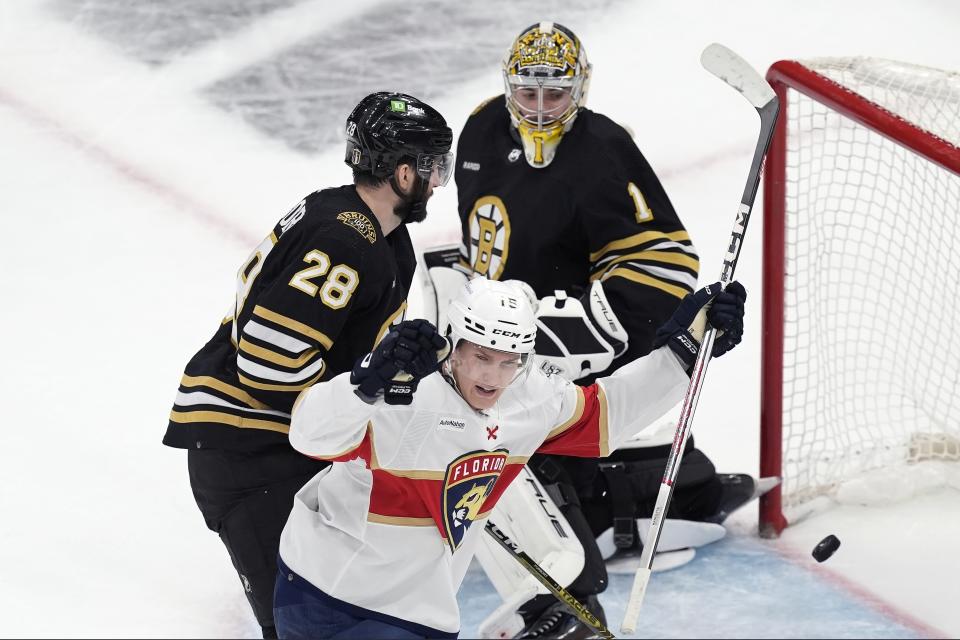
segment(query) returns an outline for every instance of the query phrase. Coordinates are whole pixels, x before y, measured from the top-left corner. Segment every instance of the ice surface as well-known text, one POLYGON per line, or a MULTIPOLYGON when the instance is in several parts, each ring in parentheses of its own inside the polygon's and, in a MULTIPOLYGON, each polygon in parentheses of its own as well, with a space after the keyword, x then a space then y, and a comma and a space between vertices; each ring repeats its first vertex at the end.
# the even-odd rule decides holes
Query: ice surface
MULTIPOLYGON (((512 34, 535 20, 513 5, 542 10, 577 29, 595 66, 590 104, 633 129, 645 154, 661 175, 701 254, 705 278, 715 277, 742 190, 756 131, 756 112, 699 66, 699 53, 709 42, 725 43, 761 70, 780 57, 870 55, 960 70, 960 49, 955 44, 960 5, 937 0, 906 3, 749 1, 495 3, 486 14, 466 3, 305 2, 0 2, 0 228, 4 240, 0 324, 5 339, 0 380, 5 414, 0 436, 0 599, 8 613, 4 634, 29 637, 255 637, 258 632, 222 544, 205 526, 190 494, 184 454, 159 444, 178 380, 188 357, 212 335, 231 298, 235 269, 280 216, 311 189, 350 181, 332 132, 355 97, 388 78, 411 91, 421 87, 457 128, 477 102, 501 90, 496 63, 512 34), (415 46, 396 53, 422 71, 399 74, 401 67, 365 66, 364 59, 394 62, 385 52, 402 42, 415 46), (358 35, 367 14, 395 16, 367 20, 376 41, 358 35)), ((807 518, 775 545, 755 539, 753 509, 737 515, 728 538, 674 573, 654 575, 642 617, 651 635, 764 637, 960 635, 956 599, 959 492, 945 489, 887 508, 845 506, 807 518), (844 545, 823 567, 810 572, 809 550, 828 533, 837 533, 844 545)), ((757 212, 745 242, 737 273, 751 291, 745 343, 711 367, 694 428, 697 441, 722 471, 757 472, 761 212, 757 212)), ((419 246, 456 238, 455 193, 450 186, 431 201, 431 219, 411 232, 419 246)), ((465 588, 464 630, 471 630, 496 601, 480 574, 470 573, 465 588)), ((626 586, 617 576, 603 599, 615 627, 626 586)), ((411 313, 419 310, 419 290, 411 293, 411 313)))

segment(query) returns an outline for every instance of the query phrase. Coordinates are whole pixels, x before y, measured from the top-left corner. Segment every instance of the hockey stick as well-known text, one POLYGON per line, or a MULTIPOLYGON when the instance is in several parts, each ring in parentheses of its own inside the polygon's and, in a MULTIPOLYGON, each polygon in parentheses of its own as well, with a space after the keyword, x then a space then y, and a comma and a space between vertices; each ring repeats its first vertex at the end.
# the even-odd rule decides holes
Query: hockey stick
MULTIPOLYGON (((723 287, 732 280, 759 183, 763 159, 772 137, 779 109, 779 101, 773 90, 760 74, 738 55, 722 45, 714 43, 708 46, 701 55, 701 63, 705 69, 741 93, 759 113, 761 124, 752 162, 724 261, 720 280, 723 287)), ((691 430, 693 417, 715 340, 715 328, 709 327, 704 336, 703 343, 692 369, 690 382, 685 396, 672 445, 651 520, 651 526, 642 553, 621 626, 621 632, 630 633, 635 631, 646 589, 650 579, 652 562, 669 505, 683 452, 691 430)))
POLYGON ((558 583, 511 539, 492 522, 488 521, 484 530, 490 535, 535 578, 545 587, 577 617, 595 631, 599 637, 607 639, 616 638, 605 625, 571 594, 558 583))

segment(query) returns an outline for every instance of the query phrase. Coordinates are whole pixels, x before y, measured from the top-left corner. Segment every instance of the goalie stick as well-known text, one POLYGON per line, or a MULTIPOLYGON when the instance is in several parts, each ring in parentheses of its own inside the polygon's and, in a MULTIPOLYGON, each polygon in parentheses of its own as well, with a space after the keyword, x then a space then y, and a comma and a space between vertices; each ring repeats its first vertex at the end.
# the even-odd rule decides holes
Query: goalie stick
MULTIPOLYGON (((779 110, 779 101, 773 90, 760 74, 738 55, 722 45, 714 43, 708 46, 701 55, 701 63, 705 69, 742 94, 758 112, 760 117, 760 130, 750 169, 723 264, 720 281, 723 287, 732 281, 746 229, 759 184, 763 160, 772 137, 779 110)), ((704 336, 703 343, 691 371, 691 378, 683 403, 675 434, 652 516, 650 528, 626 607, 621 632, 633 633, 636 628, 645 592, 650 579, 652 562, 669 505, 683 452, 691 430, 693 417, 715 340, 715 328, 709 327, 704 336)))
POLYGON ((605 625, 571 594, 558 583, 511 539, 492 522, 488 521, 484 530, 490 535, 512 556, 577 617, 595 631, 599 637, 607 639, 615 638, 605 625))

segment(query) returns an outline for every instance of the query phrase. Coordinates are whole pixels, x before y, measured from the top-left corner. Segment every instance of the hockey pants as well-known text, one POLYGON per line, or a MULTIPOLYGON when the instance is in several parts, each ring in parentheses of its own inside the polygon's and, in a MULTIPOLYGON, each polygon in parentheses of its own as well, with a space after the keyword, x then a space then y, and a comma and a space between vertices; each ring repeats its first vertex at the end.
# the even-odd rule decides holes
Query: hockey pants
POLYGON ((329 464, 306 457, 285 444, 267 450, 248 453, 209 449, 188 449, 188 467, 193 493, 208 528, 218 534, 226 547, 246 595, 265 637, 275 637, 273 614, 273 595, 276 577, 280 535, 292 508, 294 495, 309 479, 329 464))
POLYGON ((429 638, 455 638, 457 634, 444 632, 358 607, 332 597, 319 590, 305 579, 294 572, 280 558, 276 577, 275 606, 275 618, 278 637, 285 640, 308 640, 326 638, 342 640, 354 639, 385 640, 411 640, 429 638))

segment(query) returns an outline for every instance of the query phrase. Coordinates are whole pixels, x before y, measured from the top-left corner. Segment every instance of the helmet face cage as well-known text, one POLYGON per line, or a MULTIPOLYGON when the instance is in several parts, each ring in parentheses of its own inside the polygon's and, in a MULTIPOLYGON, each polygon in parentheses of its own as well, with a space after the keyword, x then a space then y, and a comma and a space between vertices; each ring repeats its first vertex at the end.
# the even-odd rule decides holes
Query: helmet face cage
POLYGON ((410 162, 424 180, 434 180, 433 186, 445 185, 453 166, 451 150, 453 136, 442 115, 430 106, 414 97, 401 93, 378 92, 365 97, 348 117, 345 130, 347 140, 345 162, 352 168, 368 171, 375 177, 384 178, 392 175, 399 163, 410 162))
POLYGON ((506 103, 513 125, 519 130, 529 164, 538 167, 548 166, 561 137, 572 125, 580 109, 585 105, 591 67, 579 39, 567 28, 557 24, 546 22, 528 28, 514 42, 503 61, 506 103))

